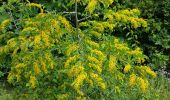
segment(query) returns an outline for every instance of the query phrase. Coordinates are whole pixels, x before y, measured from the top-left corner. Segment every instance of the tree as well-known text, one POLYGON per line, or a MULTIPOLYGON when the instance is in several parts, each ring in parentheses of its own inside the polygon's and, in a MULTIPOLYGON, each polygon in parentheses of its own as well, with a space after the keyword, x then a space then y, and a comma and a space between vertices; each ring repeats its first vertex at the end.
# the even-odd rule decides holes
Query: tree
MULTIPOLYGON (((71 0, 62 1, 58 0, 57 3, 62 4, 57 6, 59 9, 63 8, 67 9, 75 7, 73 12, 64 11, 60 12, 52 12, 44 11, 42 4, 32 3, 20 3, 19 7, 21 15, 24 12, 27 16, 19 19, 16 24, 13 19, 3 21, 0 26, 1 37, 3 38, 0 42, 1 43, 0 50, 1 59, 6 59, 7 56, 11 58, 8 62, 10 69, 8 76, 8 82, 14 85, 19 91, 19 98, 26 98, 39 99, 43 98, 54 99, 91 99, 108 98, 115 99, 120 98, 125 99, 130 98, 125 95, 127 94, 134 98, 138 95, 142 98, 147 98, 156 97, 156 94, 147 94, 147 92, 151 92, 149 85, 149 78, 156 77, 156 73, 151 70, 147 65, 142 65, 146 57, 143 55, 142 50, 138 47, 134 49, 130 48, 125 42, 111 35, 117 26, 124 25, 135 28, 140 27, 147 27, 147 22, 143 19, 138 17, 141 12, 137 9, 127 10, 127 9, 114 12, 113 7, 112 9, 113 0, 75 0, 75 2, 71 0), (75 22, 73 23, 67 19, 70 14, 75 15, 75 22), (19 28, 10 28, 14 25, 18 25, 19 28), (33 10, 34 14, 27 12, 32 12, 33 10), (40 12, 39 15, 35 13, 40 12), (23 6, 26 9, 22 9, 23 6), (79 8, 81 12, 78 12, 79 8)), ((0 62, 4 63, 5 61, 0 62)))

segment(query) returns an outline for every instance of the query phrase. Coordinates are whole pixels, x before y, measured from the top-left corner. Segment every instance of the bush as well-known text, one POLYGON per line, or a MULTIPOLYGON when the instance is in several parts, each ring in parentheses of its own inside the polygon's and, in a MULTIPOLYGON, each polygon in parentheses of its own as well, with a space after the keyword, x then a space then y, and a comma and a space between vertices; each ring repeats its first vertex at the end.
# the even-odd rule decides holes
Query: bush
MULTIPOLYGON (((111 35, 114 31, 115 28, 121 25, 137 28, 147 27, 147 22, 143 19, 138 17, 140 13, 139 9, 125 10, 114 12, 110 6, 114 2, 111 0, 104 2, 103 0, 95 1, 97 0, 92 0, 87 2, 83 1, 78 2, 82 9, 85 5, 84 12, 91 16, 91 19, 85 20, 75 18, 75 23, 73 23, 66 18, 67 14, 63 13, 47 12, 44 11, 42 5, 34 3, 22 4, 29 8, 24 11, 29 11, 31 5, 31 9, 35 10, 39 9, 40 13, 34 16, 30 16, 31 12, 25 17, 18 20, 17 24, 19 29, 12 28, 11 31, 7 29, 7 24, 3 24, 8 21, 6 20, 1 23, 1 35, 10 36, 9 38, 4 38, 4 42, 0 47, 0 55, 5 55, 0 58, 6 60, 6 54, 10 59, 8 62, 10 69, 8 76, 8 82, 17 88, 18 98, 24 99, 111 99, 139 99, 137 98, 146 99, 159 99, 159 90, 155 90, 155 94, 151 93, 154 89, 150 83, 152 78, 156 77, 158 75, 148 67, 144 62, 146 57, 138 46, 134 49, 130 48, 126 42, 111 35), (102 17, 97 11, 101 10, 102 17)), ((77 12, 74 12, 75 16, 77 16, 77 12)), ((13 24, 9 20, 9 24, 13 24)))

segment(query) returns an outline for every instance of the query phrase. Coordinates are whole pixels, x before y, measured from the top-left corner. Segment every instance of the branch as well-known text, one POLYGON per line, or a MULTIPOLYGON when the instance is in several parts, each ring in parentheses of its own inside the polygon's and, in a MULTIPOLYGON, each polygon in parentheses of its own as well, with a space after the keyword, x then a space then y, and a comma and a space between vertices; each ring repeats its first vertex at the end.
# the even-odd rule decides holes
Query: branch
POLYGON ((81 22, 88 19, 92 17, 91 15, 86 17, 85 17, 77 21, 80 22, 81 22))
POLYGON ((71 14, 75 14, 77 12, 74 11, 72 12, 64 12, 62 13, 71 14))

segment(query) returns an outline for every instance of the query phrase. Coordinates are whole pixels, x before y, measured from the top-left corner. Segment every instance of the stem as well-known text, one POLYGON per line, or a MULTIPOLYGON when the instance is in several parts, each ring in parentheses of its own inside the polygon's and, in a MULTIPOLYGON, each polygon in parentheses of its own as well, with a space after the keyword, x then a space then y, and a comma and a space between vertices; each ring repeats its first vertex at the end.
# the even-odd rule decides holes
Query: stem
POLYGON ((78 22, 81 22, 90 18, 92 17, 90 16, 85 17, 83 18, 78 20, 78 22))
POLYGON ((75 15, 76 27, 76 31, 78 35, 79 38, 78 27, 78 19, 77 6, 77 0, 75 0, 75 15))

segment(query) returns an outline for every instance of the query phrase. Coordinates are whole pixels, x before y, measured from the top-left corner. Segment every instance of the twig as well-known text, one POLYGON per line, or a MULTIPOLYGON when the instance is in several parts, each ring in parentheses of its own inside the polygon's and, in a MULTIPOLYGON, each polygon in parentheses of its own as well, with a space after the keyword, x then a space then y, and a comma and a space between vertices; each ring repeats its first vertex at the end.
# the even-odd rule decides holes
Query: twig
POLYGON ((80 22, 81 22, 90 18, 92 17, 90 16, 88 16, 83 18, 79 20, 77 21, 80 22))
POLYGON ((64 12, 62 13, 71 14, 75 14, 77 12, 64 12))

